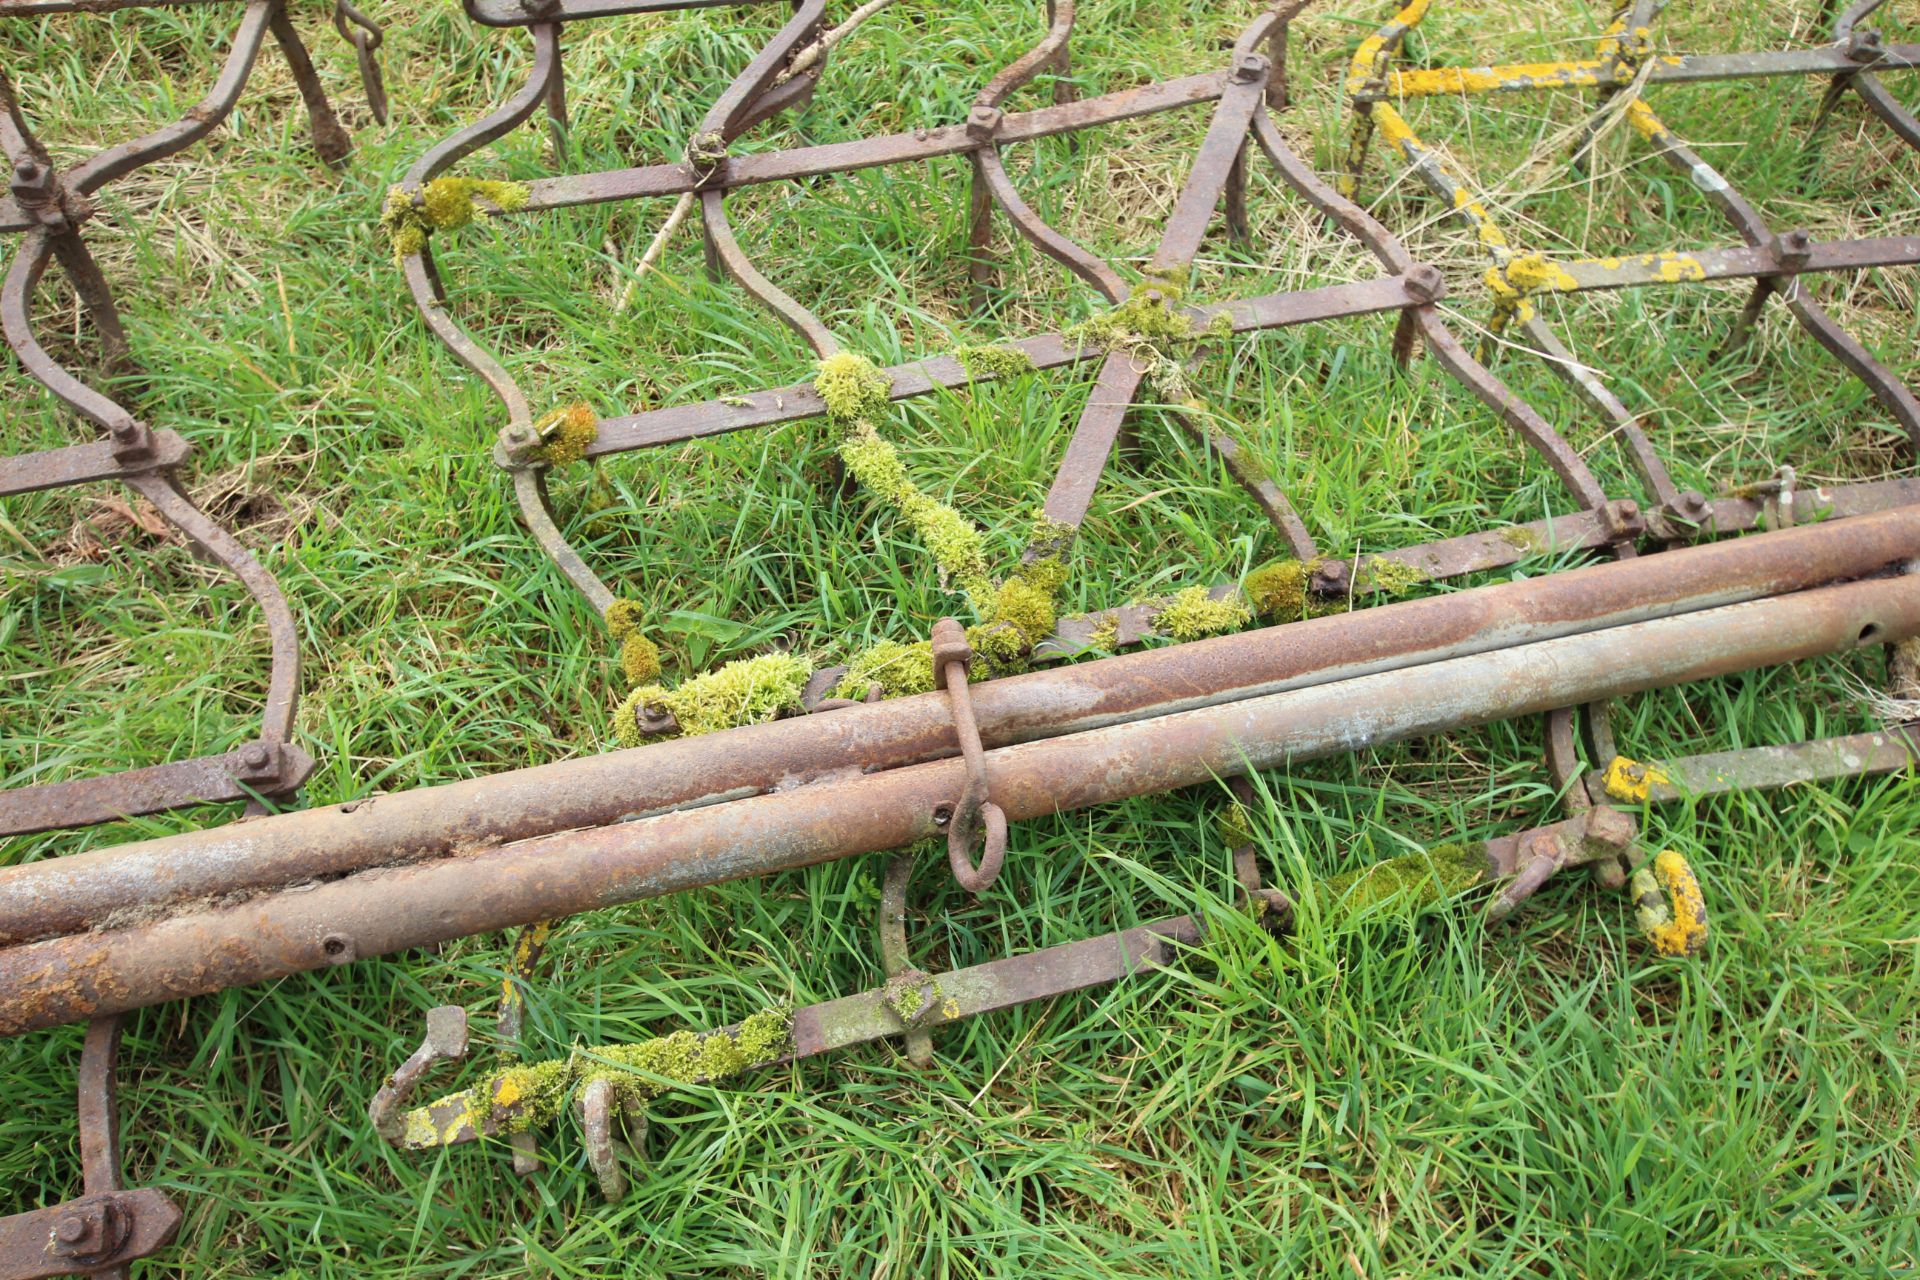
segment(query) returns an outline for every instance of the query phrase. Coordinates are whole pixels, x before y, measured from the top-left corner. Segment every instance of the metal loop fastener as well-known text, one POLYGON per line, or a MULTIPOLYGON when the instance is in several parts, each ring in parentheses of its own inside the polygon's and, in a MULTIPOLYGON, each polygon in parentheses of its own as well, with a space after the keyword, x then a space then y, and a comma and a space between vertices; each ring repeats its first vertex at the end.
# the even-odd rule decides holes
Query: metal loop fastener
POLYGON ((947 692, 957 738, 966 767, 966 781, 957 804, 944 809, 950 867, 957 882, 970 893, 983 893, 995 882, 1003 866, 1007 840, 1007 820, 1001 808, 989 800, 983 748, 971 702, 968 675, 973 651, 958 620, 948 617, 936 621, 931 639, 935 685, 947 692), (983 834, 979 864, 973 862, 973 846, 976 834, 983 834))
POLYGON ((371 113, 378 124, 385 125, 388 121, 388 102, 382 69, 375 55, 385 39, 383 28, 347 0, 335 0, 332 22, 339 35, 354 46, 358 67, 371 113))

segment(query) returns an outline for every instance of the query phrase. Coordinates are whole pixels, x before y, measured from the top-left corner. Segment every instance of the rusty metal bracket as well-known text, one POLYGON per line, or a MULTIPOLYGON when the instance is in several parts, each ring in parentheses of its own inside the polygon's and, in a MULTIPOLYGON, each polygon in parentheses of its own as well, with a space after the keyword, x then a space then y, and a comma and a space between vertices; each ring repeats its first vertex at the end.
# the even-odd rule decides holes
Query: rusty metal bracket
POLYGON ((996 881, 1003 867, 1007 841, 1007 822, 1004 812, 990 800, 984 752, 971 698, 968 672, 974 655, 963 627, 955 618, 941 618, 933 628, 931 644, 935 686, 947 693, 957 743, 965 765, 965 784, 957 802, 936 807, 933 822, 946 830, 949 862, 956 881, 971 893, 983 893, 996 881), (981 841, 979 862, 975 864, 973 852, 975 841, 981 841))

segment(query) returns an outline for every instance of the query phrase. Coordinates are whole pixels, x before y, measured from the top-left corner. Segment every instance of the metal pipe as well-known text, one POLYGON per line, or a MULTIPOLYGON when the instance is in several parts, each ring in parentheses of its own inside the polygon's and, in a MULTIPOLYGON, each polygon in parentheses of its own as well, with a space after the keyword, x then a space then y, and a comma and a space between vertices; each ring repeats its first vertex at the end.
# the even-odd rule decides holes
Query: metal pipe
MULTIPOLYGON (((905 845, 940 834, 934 811, 960 793, 965 764, 949 759, 566 834, 415 866, 385 869, 132 928, 75 935, 0 951, 0 1034, 15 1034, 526 923, 905 845)), ((1894 643, 1920 633, 1920 575, 1822 588, 1252 698, 990 751, 986 757, 992 795, 1011 820, 1029 819, 1327 755, 1872 644, 1894 643)))
MULTIPOLYGON (((783 789, 837 770, 894 768, 953 755, 957 749, 945 696, 937 692, 336 805, 0 868, 0 945, 74 932, 185 900, 333 878, 371 867, 471 853, 492 845, 783 789)), ((972 690, 982 738, 989 749, 1218 703, 1793 591, 1877 572, 1920 556, 1920 508, 1910 507, 1289 624, 983 683, 972 690)))

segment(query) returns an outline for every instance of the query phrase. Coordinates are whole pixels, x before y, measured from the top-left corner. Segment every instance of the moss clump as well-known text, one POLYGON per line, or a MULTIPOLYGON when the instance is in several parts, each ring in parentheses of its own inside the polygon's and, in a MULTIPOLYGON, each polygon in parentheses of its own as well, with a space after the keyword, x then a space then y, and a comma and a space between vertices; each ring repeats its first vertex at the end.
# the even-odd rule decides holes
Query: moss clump
POLYGON ((1543 541, 1536 531, 1525 526, 1516 525, 1503 529, 1500 534, 1501 539, 1524 555, 1537 555, 1546 550, 1543 541))
POLYGON ((391 243, 396 264, 423 250, 431 231, 456 229, 470 223, 475 215, 475 198, 482 198, 504 212, 514 212, 526 206, 530 192, 523 183, 451 176, 432 179, 421 188, 413 189, 398 185, 389 188, 379 224, 391 243))
POLYGON ((615 712, 615 736, 621 746, 637 746, 653 739, 639 727, 638 716, 647 708, 661 708, 673 714, 682 735, 691 736, 772 720, 782 713, 799 709, 801 692, 813 668, 806 659, 787 653, 774 653, 731 662, 669 690, 658 685, 646 685, 632 691, 615 712))
POLYGON ((1385 557, 1379 557, 1367 561, 1365 568, 1365 580, 1372 589, 1390 595, 1398 595, 1427 580, 1427 575, 1413 565, 1401 560, 1385 557))
POLYGON ((1449 843, 1374 864, 1361 870, 1323 880, 1318 889, 1330 917, 1348 918, 1389 906, 1397 912, 1415 913, 1462 892, 1485 879, 1490 871, 1483 850, 1469 844, 1449 843))
POLYGON ((1236 849, 1256 843, 1256 838, 1251 811, 1236 800, 1217 812, 1214 819, 1217 834, 1227 848, 1236 849))
POLYGON ((1098 625, 1089 633, 1086 644, 1089 648, 1112 652, 1118 645, 1118 619, 1110 614, 1105 620, 1098 625))
POLYGON ((645 615, 644 608, 638 602, 629 600, 615 600, 606 608, 603 617, 609 632, 614 640, 623 641, 643 626, 645 615))
POLYGON ((572 1061, 577 1082, 583 1085, 599 1079, 611 1079, 628 1098, 643 1100, 657 1096, 674 1086, 722 1079, 768 1064, 793 1051, 791 1010, 780 1008, 757 1013, 743 1021, 735 1032, 717 1031, 703 1035, 685 1030, 634 1044, 612 1045, 576 1052, 572 1061))
POLYGON ((829 417, 842 427, 863 419, 869 420, 887 412, 892 381, 867 358, 851 352, 841 352, 826 358, 819 363, 814 385, 826 406, 829 417))
POLYGON ((534 431, 543 442, 530 453, 534 459, 549 466, 559 466, 582 460, 597 437, 597 418, 590 406, 584 403, 574 403, 549 412, 534 424, 534 431))
POLYGON ((859 483, 901 513, 932 556, 944 580, 976 600, 991 592, 983 541, 977 527, 958 512, 921 491, 911 479, 892 444, 881 437, 871 421, 863 418, 848 425, 839 447, 840 456, 859 483))
POLYGON ((1182 590, 1154 616, 1157 629, 1176 641, 1184 642, 1236 630, 1251 620, 1252 613, 1238 592, 1216 600, 1211 597, 1207 588, 1196 586, 1182 590))
POLYGON ((637 630, 628 633, 620 645, 620 667, 629 687, 652 684, 661 677, 662 666, 657 646, 637 630))
POLYGON ((955 348, 954 357, 961 365, 970 379, 997 378, 1011 378, 1036 371, 1030 355, 1020 348, 998 345, 964 345, 955 348))
POLYGON ((882 640, 856 654, 850 661, 846 673, 835 689, 833 696, 852 700, 863 700, 872 686, 878 686, 886 698, 930 692, 935 686, 930 642, 907 644, 889 640, 882 640))
POLYGON ((1168 403, 1183 404, 1192 396, 1182 359, 1207 333, 1195 333, 1191 317, 1176 307, 1184 289, 1184 281, 1162 280, 1145 283, 1117 306, 1067 328, 1063 336, 1070 345, 1107 354, 1122 351, 1129 353, 1157 394, 1168 403))
POLYGON ((748 1017, 732 1032, 718 1031, 704 1035, 685 1030, 647 1041, 577 1050, 565 1059, 509 1068, 470 1088, 409 1112, 405 1118, 403 1144, 415 1149, 437 1146, 474 1134, 495 1135, 519 1133, 547 1125, 559 1117, 572 1091, 601 1078, 613 1082, 623 1104, 638 1104, 680 1085, 717 1080, 768 1065, 792 1052, 792 1011, 783 1005, 748 1017), (435 1122, 434 1112, 451 1119, 435 1122))
POLYGON ((1285 621, 1304 619, 1320 611, 1308 590, 1317 562, 1304 562, 1289 558, 1279 558, 1260 565, 1244 578, 1243 590, 1254 611, 1263 618, 1285 621))

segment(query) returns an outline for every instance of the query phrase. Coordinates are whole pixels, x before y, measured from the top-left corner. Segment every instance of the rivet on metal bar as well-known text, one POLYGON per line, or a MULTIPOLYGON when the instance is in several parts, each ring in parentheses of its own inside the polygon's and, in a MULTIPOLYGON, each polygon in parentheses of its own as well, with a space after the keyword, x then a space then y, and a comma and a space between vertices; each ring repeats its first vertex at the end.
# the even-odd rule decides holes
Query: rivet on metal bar
POLYGON ((946 690, 955 730, 966 767, 966 781, 958 802, 936 810, 936 820, 947 828, 949 862, 956 880, 971 893, 983 893, 995 882, 1003 865, 1007 839, 1007 822, 1003 811, 988 799, 988 783, 981 740, 971 701, 968 676, 973 650, 959 621, 946 616, 935 623, 931 641, 936 688, 946 690), (983 838, 979 864, 973 862, 973 846, 977 834, 983 838))

